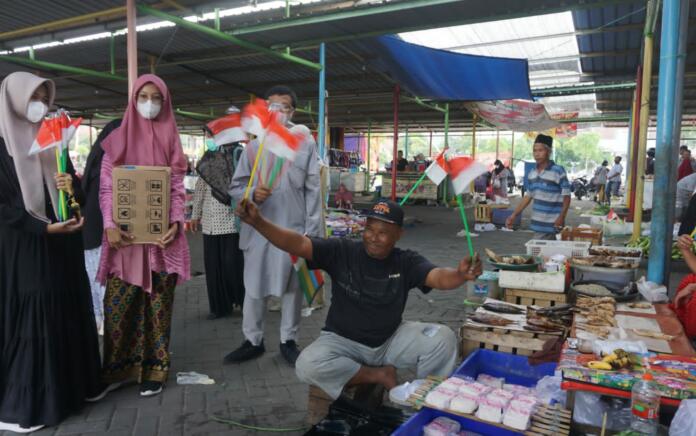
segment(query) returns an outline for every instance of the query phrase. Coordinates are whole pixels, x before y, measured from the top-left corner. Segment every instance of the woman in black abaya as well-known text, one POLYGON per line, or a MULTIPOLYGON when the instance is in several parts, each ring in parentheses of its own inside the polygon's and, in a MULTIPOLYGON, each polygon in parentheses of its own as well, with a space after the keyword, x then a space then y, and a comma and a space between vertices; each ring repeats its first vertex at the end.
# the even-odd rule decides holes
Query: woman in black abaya
POLYGON ((28 152, 55 93, 53 82, 28 73, 19 72, 8 75, 0 87, 0 429, 23 433, 54 425, 82 407, 84 400, 99 393, 100 358, 89 285, 84 265, 83 248, 80 232, 83 222, 72 219, 62 223, 55 220, 58 189, 65 190, 72 182, 77 201, 81 201, 81 190, 70 161, 67 174, 55 175, 56 158, 52 150, 30 156, 28 152))

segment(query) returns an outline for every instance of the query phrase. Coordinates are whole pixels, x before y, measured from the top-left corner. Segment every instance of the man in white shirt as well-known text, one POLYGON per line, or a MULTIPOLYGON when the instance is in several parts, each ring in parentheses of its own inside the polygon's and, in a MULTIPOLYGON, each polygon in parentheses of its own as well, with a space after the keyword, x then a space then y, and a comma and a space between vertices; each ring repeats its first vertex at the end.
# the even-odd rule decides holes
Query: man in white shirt
POLYGON ((686 210, 692 195, 693 195, 696 190, 696 172, 683 178, 677 182, 677 190, 676 205, 675 218, 678 222, 682 220, 682 216, 686 210))
POLYGON ((619 190, 621 183, 621 176, 623 171, 623 167, 620 163, 622 159, 620 156, 616 156, 614 160, 614 165, 609 171, 607 175, 607 187, 606 191, 607 197, 607 201, 610 205, 612 195, 617 196, 619 195, 619 190))

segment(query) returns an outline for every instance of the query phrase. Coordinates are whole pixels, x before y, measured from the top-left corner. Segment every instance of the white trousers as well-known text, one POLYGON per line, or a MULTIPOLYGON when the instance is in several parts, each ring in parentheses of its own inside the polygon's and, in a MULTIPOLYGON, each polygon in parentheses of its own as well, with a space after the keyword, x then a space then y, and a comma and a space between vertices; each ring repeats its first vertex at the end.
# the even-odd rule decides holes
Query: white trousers
MULTIPOLYGON (((243 318, 242 327, 245 338, 250 341, 253 345, 258 346, 263 341, 266 310, 266 301, 268 297, 253 298, 248 294, 244 297, 243 310, 243 318)), ((283 343, 289 340, 296 340, 301 316, 303 294, 300 290, 294 289, 283 294, 281 298, 281 310, 280 341, 283 343)))
POLYGON ((101 285, 96 279, 96 277, 99 265, 101 252, 101 247, 98 248, 84 251, 85 259, 85 264, 86 270, 90 284, 95 318, 97 324, 97 328, 101 331, 104 320, 103 308, 104 304, 103 303, 105 292, 105 286, 101 285))

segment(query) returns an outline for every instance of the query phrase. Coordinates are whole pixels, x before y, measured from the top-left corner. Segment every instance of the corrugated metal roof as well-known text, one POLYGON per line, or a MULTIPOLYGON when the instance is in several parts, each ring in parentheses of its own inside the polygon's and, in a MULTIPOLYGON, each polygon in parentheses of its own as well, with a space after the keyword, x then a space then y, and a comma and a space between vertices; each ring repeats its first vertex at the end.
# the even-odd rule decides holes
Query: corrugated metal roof
MULTIPOLYGON (((187 110, 207 112, 212 108, 219 111, 230 103, 243 104, 250 91, 261 95, 272 83, 285 82, 297 90, 302 104, 312 101, 315 108, 318 89, 316 73, 307 68, 259 54, 177 27, 166 27, 139 34, 139 61, 142 73, 149 70, 150 56, 155 57, 156 71, 169 83, 175 104, 187 110)), ((561 58, 567 55, 572 58, 529 65, 535 82, 541 86, 578 81, 609 81, 630 75, 639 61, 643 1, 632 3, 573 11, 570 22, 577 29, 592 29, 602 26, 636 25, 626 30, 573 37, 561 36, 541 41, 511 44, 504 55, 561 58), (630 16, 611 22, 633 12, 630 16)), ((325 22, 318 20, 297 26, 278 27, 254 32, 248 26, 282 21, 282 9, 240 17, 222 18, 222 28, 241 31, 241 37, 268 47, 299 43, 310 48, 291 53, 316 62, 318 57, 316 45, 305 41, 385 31, 392 27, 433 27, 460 22, 520 16, 544 10, 553 13, 568 2, 557 0, 501 0, 494 2, 474 2, 461 0, 443 4, 436 2, 417 9, 397 11, 366 17, 351 17, 325 22)), ((368 68, 371 54, 362 44, 347 42, 327 44, 327 87, 331 99, 329 115, 333 124, 364 126, 370 118, 376 123, 391 123, 391 81, 368 68)), ((77 109, 97 109, 105 112, 119 110, 126 101, 126 83, 44 71, 44 76, 55 77, 58 87, 58 103, 77 109)), ((123 5, 123 0, 61 0, 66 10, 58 11, 46 6, 51 2, 41 1, 7 4, 0 19, 0 33, 28 26, 123 5)), ((68 46, 47 48, 36 52, 37 59, 104 71, 109 71, 109 39, 102 39, 68 46)), ((492 37, 510 39, 565 32, 564 21, 547 17, 529 17, 525 33, 493 23, 481 24, 469 29, 486 29, 488 35, 472 33, 458 44, 467 45, 490 42, 492 37)), ((442 125, 442 114, 402 100, 402 120, 408 124, 442 125)), ((5 46, 16 47, 31 41, 42 41, 89 32, 123 27, 123 19, 104 24, 4 42, 5 46)), ((293 8, 293 14, 301 14, 300 19, 313 19, 338 10, 356 12, 361 8, 345 9, 346 1, 327 0, 320 5, 293 8)), ((597 94, 598 109, 625 111, 630 92, 597 94)), ((208 13, 215 4, 222 7, 247 4, 248 0, 209 1, 179 0, 180 3, 208 13)), ((125 36, 117 36, 116 41, 116 64, 118 74, 125 75, 125 36)), ((0 61, 0 78, 13 71, 30 69, 0 61)), ((588 98, 565 99, 578 107, 589 107, 588 98)), ((464 110, 452 117, 454 124, 468 123, 464 110)), ((367 8, 403 3, 407 0, 394 0, 386 3, 367 4, 367 8)), ((468 52, 491 54, 490 48, 479 46, 468 52)), ((696 29, 691 29, 689 38, 696 41, 696 29)), ((598 0, 585 0, 582 4, 605 3, 598 0)), ((696 64, 696 56, 690 53, 689 64, 696 64)), ((301 121, 312 122, 308 117, 302 116, 301 121)), ((696 16, 696 8, 691 7, 692 16, 696 16)), ((149 5, 157 0, 146 0, 149 5)))

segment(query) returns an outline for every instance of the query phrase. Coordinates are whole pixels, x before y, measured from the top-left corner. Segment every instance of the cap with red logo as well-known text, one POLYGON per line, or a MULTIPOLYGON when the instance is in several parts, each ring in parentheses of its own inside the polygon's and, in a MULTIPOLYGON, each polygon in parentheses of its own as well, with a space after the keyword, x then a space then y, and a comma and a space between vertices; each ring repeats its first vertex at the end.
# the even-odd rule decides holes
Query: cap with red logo
POLYGON ((404 212, 400 205, 395 202, 387 200, 383 200, 374 204, 370 210, 367 211, 362 215, 368 218, 372 218, 401 226, 403 226, 404 212))

